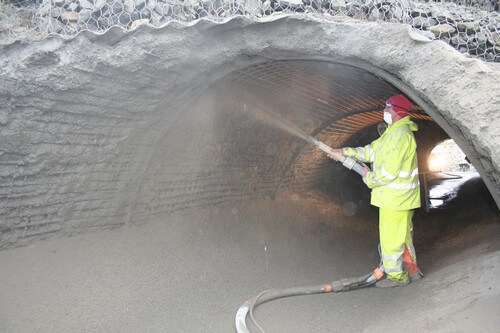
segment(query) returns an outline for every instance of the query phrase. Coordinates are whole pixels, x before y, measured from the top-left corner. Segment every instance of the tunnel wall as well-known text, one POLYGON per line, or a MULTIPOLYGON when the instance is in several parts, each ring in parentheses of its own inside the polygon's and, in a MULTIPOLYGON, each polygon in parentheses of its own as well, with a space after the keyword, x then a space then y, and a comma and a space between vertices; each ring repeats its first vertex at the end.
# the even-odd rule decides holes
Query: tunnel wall
MULTIPOLYGON (((0 85, 0 153, 1 177, 0 191, 1 247, 22 243, 45 235, 127 224, 147 220, 149 216, 201 204, 214 204, 237 196, 240 200, 274 192, 282 179, 273 175, 261 184, 251 184, 247 173, 249 165, 229 164, 227 169, 220 169, 220 141, 232 139, 216 137, 219 130, 216 114, 209 111, 190 116, 198 97, 219 79, 237 70, 270 61, 299 59, 344 64, 374 73, 407 94, 440 124, 464 150, 480 171, 494 197, 499 201, 499 119, 491 116, 498 112, 500 88, 498 67, 465 57, 441 42, 432 42, 399 24, 358 22, 350 20, 325 20, 312 17, 281 16, 254 21, 239 16, 220 25, 206 20, 184 25, 174 22, 159 29, 144 26, 130 33, 115 28, 102 35, 83 33, 71 40, 52 38, 30 44, 16 43, 2 47, 0 61, 2 81, 0 85), (231 177, 224 171, 232 170, 231 177), (173 195, 162 195, 175 190, 173 195)), ((276 174, 282 175, 290 160, 284 157, 276 174)), ((294 142, 284 152, 289 155, 297 148, 294 142)), ((275 148, 271 147, 267 159, 276 157, 275 148)))

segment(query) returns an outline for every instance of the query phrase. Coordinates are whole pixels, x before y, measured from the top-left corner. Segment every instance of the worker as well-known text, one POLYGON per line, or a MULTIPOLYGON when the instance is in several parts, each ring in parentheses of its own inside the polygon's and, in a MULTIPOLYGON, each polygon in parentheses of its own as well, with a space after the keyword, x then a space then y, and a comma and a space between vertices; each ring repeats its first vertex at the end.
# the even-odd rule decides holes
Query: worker
POLYGON ((412 104, 404 95, 397 95, 389 98, 386 103, 383 119, 387 123, 388 127, 379 138, 364 147, 333 149, 333 154, 329 157, 337 160, 339 155, 349 156, 362 162, 373 163, 372 170, 364 168, 363 182, 372 190, 371 197, 371 204, 379 208, 379 232, 382 260, 386 277, 376 283, 376 287, 387 288, 407 285, 411 281, 419 280, 422 275, 416 264, 416 256, 412 239, 412 224, 413 210, 420 207, 420 191, 416 150, 416 143, 413 132, 418 130, 417 126, 410 118, 409 113, 412 108, 412 104))

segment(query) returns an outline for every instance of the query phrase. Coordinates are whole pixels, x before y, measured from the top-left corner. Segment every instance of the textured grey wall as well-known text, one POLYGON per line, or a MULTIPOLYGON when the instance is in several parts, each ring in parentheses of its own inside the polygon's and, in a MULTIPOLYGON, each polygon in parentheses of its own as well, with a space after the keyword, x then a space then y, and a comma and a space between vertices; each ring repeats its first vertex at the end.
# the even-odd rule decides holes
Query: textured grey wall
MULTIPOLYGON (((244 116, 242 100, 221 83, 237 74, 244 76, 246 67, 275 60, 303 59, 338 63, 329 69, 330 85, 351 84, 337 98, 344 96, 356 101, 352 109, 337 107, 345 112, 379 107, 395 89, 372 74, 361 75, 364 69, 375 73, 408 94, 458 142, 475 163, 495 197, 499 198, 499 119, 491 116, 498 112, 500 88, 498 68, 464 57, 441 42, 431 42, 400 25, 323 20, 289 16, 256 22, 239 17, 223 24, 201 21, 191 26, 174 23, 158 30, 144 26, 129 34, 114 29, 101 36, 84 33, 72 40, 49 39, 31 44, 14 44, 2 47, 0 58, 0 191, 1 247, 28 242, 31 238, 53 233, 72 233, 82 229, 106 227, 144 221, 153 215, 190 207, 264 195, 274 195, 279 189, 302 188, 314 185, 322 171, 312 172, 303 165, 325 167, 318 152, 301 147, 301 141, 253 123, 244 116), (340 64, 355 65, 351 72, 340 64), (231 94, 236 101, 219 97, 231 94)), ((318 136, 332 144, 340 144, 362 126, 352 128, 352 121, 347 118, 338 122, 307 117, 316 109, 311 106, 306 115, 291 111, 292 120, 309 132, 325 126, 318 136), (341 129, 351 127, 343 136, 341 129)), ((269 96, 267 107, 285 105, 287 89, 283 96, 269 96)), ((364 115, 367 127, 376 121, 377 113, 364 115)), ((321 91, 336 92, 329 85, 321 91)), ((260 96, 257 87, 249 93, 260 96)), ((317 79, 310 89, 322 83, 317 79)), ((288 81, 277 83, 279 89, 288 81)))

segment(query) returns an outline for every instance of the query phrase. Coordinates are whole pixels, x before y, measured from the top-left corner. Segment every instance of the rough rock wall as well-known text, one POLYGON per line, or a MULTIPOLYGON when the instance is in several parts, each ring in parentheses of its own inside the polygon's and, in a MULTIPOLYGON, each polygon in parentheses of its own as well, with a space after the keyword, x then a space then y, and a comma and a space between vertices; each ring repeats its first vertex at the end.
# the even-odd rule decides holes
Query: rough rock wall
MULTIPOLYGON (((433 42, 396 24, 364 23, 349 20, 329 21, 307 17, 289 16, 258 21, 238 17, 223 24, 201 21, 193 25, 171 24, 161 29, 146 27, 128 33, 113 29, 100 37, 86 32, 69 41, 53 38, 33 43, 3 46, 0 58, 0 105, 1 175, 0 189, 1 247, 48 233, 70 233, 81 229, 124 224, 146 219, 156 206, 169 205, 167 196, 159 203, 143 198, 162 198, 151 191, 163 182, 163 192, 171 190, 171 180, 154 176, 162 174, 153 167, 170 149, 175 159, 165 159, 185 172, 177 178, 185 190, 177 195, 196 199, 202 191, 211 192, 211 184, 195 182, 188 170, 216 172, 207 161, 215 155, 204 154, 204 145, 213 145, 213 119, 209 114, 195 122, 186 121, 187 105, 216 80, 233 71, 270 60, 301 59, 346 63, 370 71, 394 84, 411 97, 441 125, 464 149, 481 172, 494 196, 499 199, 499 120, 490 116, 498 112, 500 86, 497 68, 463 56, 442 42, 433 42), (167 148, 165 138, 177 131, 195 133, 167 148)), ((220 175, 221 186, 231 187, 232 178, 220 175)), ((249 187, 246 195, 255 195, 257 189, 249 187)))

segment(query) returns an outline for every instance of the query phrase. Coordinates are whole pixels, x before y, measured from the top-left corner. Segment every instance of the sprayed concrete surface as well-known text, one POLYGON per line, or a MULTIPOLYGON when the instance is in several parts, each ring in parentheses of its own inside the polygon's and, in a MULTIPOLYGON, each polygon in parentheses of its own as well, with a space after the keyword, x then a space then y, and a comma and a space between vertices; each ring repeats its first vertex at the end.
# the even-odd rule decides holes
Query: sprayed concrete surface
MULTIPOLYGON (((325 196, 308 194, 282 197, 275 200, 259 200, 236 205, 226 205, 177 214, 142 225, 37 242, 29 246, 0 251, 0 331, 5 332, 138 332, 233 332, 234 313, 242 303, 264 289, 314 284, 347 277, 364 275, 378 264, 376 214, 369 209, 351 217, 346 216, 343 207, 336 206, 325 196)), ((346 293, 289 298, 265 304, 256 310, 256 317, 269 332, 394 331, 419 332, 423 331, 468 332, 479 326, 482 332, 494 332, 500 323, 496 310, 500 300, 500 271, 499 220, 490 212, 475 215, 475 224, 470 223, 470 216, 464 216, 451 226, 438 216, 415 219, 416 245, 426 278, 403 288, 384 291, 374 288, 346 293)))
MULTIPOLYGON (((331 136, 340 147, 347 139, 344 129, 365 119, 382 119, 374 114, 349 118, 337 125, 332 117, 365 110, 379 112, 389 94, 398 90, 408 95, 462 147, 481 174, 492 194, 500 202, 499 170, 500 150, 497 112, 500 98, 498 66, 467 58, 441 41, 431 41, 403 25, 294 15, 271 17, 255 20, 239 16, 221 24, 203 20, 185 25, 174 21, 159 29, 143 26, 131 32, 113 29, 100 36, 85 32, 70 40, 50 38, 34 43, 15 43, 0 47, 0 215, 2 232, 0 242, 1 248, 25 244, 44 235, 76 233, 80 230, 138 223, 177 210, 268 195, 280 187, 280 175, 286 172, 295 144, 286 133, 265 135, 248 131, 247 150, 230 146, 241 131, 243 105, 236 106, 225 124, 219 121, 222 114, 213 107, 218 99, 207 100, 199 112, 192 112, 190 105, 210 87, 227 76, 254 66, 264 69, 252 78, 258 89, 272 90, 266 86, 259 86, 260 79, 269 78, 269 84, 282 89, 260 102, 274 104, 272 109, 286 111, 294 108, 307 113, 322 110, 326 124, 336 126, 331 136), (285 73, 294 74, 293 66, 284 73, 277 70, 278 63, 301 60, 322 65, 311 75, 295 72, 303 81, 293 82, 285 73), (266 159, 263 164, 247 156, 266 159), (303 95, 300 89, 305 87, 309 94, 303 95)), ((322 128, 320 123, 293 122, 310 133, 322 128)), ((245 90, 233 97, 239 99, 245 90)))

